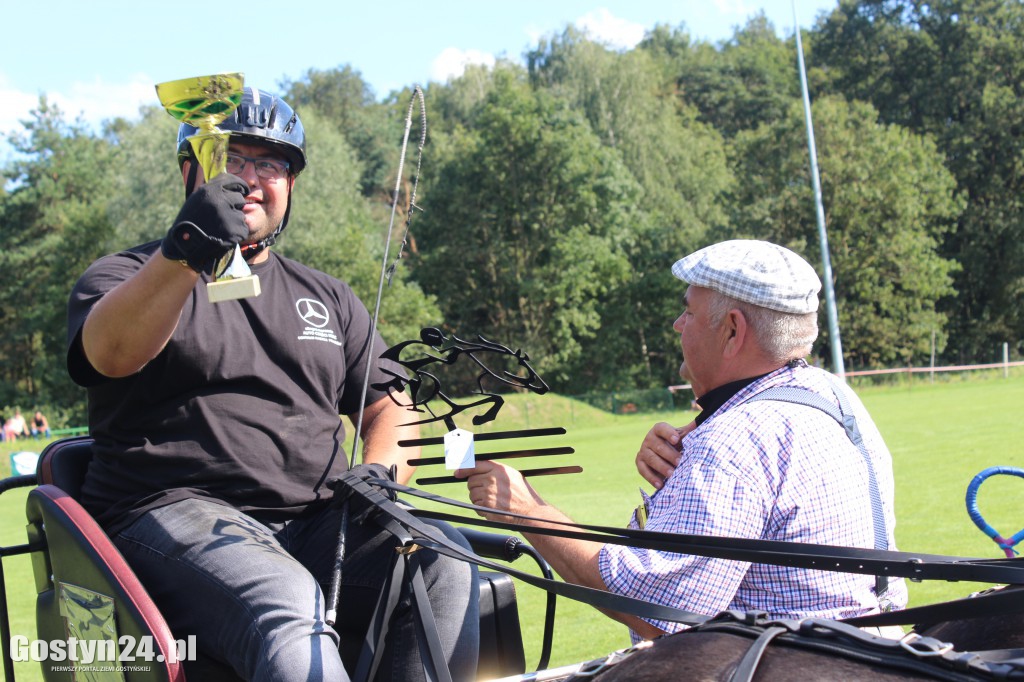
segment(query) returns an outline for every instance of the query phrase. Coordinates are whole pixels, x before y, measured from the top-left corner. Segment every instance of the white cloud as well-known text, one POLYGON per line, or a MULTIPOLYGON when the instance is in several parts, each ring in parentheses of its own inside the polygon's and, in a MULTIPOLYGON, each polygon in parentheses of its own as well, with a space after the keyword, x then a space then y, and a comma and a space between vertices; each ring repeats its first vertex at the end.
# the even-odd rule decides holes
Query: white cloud
POLYGON ((607 8, 600 8, 583 15, 575 22, 578 27, 586 32, 593 40, 604 43, 615 49, 632 49, 642 40, 645 34, 645 27, 641 24, 634 23, 614 16, 607 8))
POLYGON ((444 83, 450 79, 460 77, 469 65, 477 64, 486 66, 489 68, 495 66, 496 60, 495 55, 477 50, 462 50, 458 48, 450 47, 443 50, 431 64, 430 76, 433 81, 444 83))
POLYGON ((19 91, 10 85, 7 78, 0 74, 0 133, 6 133, 20 126, 19 120, 27 117, 28 112, 38 103, 38 95, 34 93, 28 93, 19 91))
POLYGON ((135 76, 127 83, 110 84, 97 77, 91 82, 76 82, 66 91, 44 91, 28 92, 19 90, 10 85, 9 80, 0 73, 0 135, 23 128, 20 121, 29 119, 29 112, 37 107, 40 94, 45 94, 49 102, 58 106, 63 113, 66 121, 71 122, 81 119, 97 130, 103 120, 115 117, 136 118, 141 104, 158 104, 152 80, 142 75, 135 76))

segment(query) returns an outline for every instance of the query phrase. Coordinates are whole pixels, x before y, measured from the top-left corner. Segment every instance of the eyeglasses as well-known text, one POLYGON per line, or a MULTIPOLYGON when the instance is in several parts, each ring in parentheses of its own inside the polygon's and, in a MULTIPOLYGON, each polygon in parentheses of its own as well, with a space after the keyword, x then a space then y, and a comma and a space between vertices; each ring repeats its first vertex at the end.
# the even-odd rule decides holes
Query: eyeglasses
POLYGON ((234 175, 240 175, 244 170, 246 163, 251 162, 258 177, 267 180, 278 180, 288 175, 290 165, 287 161, 270 158, 256 158, 248 157, 234 153, 226 153, 226 171, 234 175))

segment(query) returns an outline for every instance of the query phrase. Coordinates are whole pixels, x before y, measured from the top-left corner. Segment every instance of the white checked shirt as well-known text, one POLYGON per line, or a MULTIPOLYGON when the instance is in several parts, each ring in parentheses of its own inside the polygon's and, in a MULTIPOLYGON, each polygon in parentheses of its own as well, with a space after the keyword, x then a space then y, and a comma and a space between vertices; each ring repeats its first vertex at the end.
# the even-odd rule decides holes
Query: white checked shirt
MULTIPOLYGON (((683 440, 681 461, 662 489, 649 498, 647 530, 869 548, 875 547, 867 471, 862 454, 835 420, 818 409, 783 401, 744 402, 754 395, 774 386, 797 386, 811 390, 837 403, 824 372, 802 364, 773 372, 742 389, 683 440)), ((728 609, 767 611, 772 617, 840 619, 879 612, 879 603, 874 591, 875 576, 798 569, 693 556, 608 544, 601 549, 598 563, 602 577, 610 591, 711 616, 728 609)), ((859 400, 847 389, 861 431, 875 467, 885 515, 889 549, 895 549, 893 535, 895 524, 891 457, 881 437, 859 400)), ((907 600, 905 581, 891 578, 885 597, 894 608, 904 608, 907 600)), ((682 629, 680 624, 651 620, 651 624, 670 633, 682 629)))

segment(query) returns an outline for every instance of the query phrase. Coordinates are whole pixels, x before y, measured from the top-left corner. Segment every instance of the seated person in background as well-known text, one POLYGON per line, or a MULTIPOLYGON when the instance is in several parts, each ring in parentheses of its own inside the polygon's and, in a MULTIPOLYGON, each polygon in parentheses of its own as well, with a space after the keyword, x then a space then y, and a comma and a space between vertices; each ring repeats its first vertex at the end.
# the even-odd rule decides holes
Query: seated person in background
POLYGON ((6 421, 4 428, 8 440, 14 441, 19 437, 26 437, 30 435, 24 418, 19 409, 15 409, 13 416, 6 421))
POLYGON ((50 439, 51 435, 51 431, 47 419, 41 411, 36 411, 31 421, 30 426, 31 435, 37 439, 44 438, 50 439))
MULTIPOLYGON (((639 471, 658 488, 652 497, 644 496, 646 523, 634 516, 631 526, 656 531, 874 548, 875 538, 867 456, 878 478, 888 549, 895 549, 892 464, 890 454, 869 416, 851 389, 804 361, 816 337, 819 280, 811 266, 796 253, 767 242, 738 240, 712 245, 676 262, 672 273, 690 285, 685 294, 684 310, 673 326, 679 334, 684 359, 679 376, 690 382, 702 410, 693 424, 679 428, 660 422, 649 431, 636 458, 639 471), (819 409, 776 399, 752 402, 757 395, 773 387, 801 387, 839 407, 839 391, 854 414, 869 453, 865 456, 837 421, 819 409)), ((528 539, 567 581, 711 616, 728 609, 766 611, 771 617, 843 619, 906 606, 907 594, 903 579, 892 579, 879 595, 874 576, 761 565, 526 533, 528 539)), ((515 469, 488 460, 455 475, 467 478, 472 503, 539 518, 528 524, 544 527, 544 520, 570 520, 541 498, 515 469)), ((610 614, 630 626, 635 640, 681 629, 678 624, 610 614)), ((899 628, 881 634, 902 636, 899 628)), ((500 510, 485 516, 502 518, 500 510)))
MULTIPOLYGON (((239 107, 218 127, 230 133, 226 172, 206 182, 188 139, 198 130, 183 123, 178 132, 177 153, 187 198, 165 238, 96 260, 76 284, 69 302, 68 367, 73 380, 88 388, 90 432, 96 441, 81 500, 109 534, 161 610, 177 639, 194 634, 199 652, 227 664, 246 680, 284 682, 341 681, 353 671, 381 588, 396 555, 396 539, 363 513, 365 506, 354 501, 348 528, 338 622, 332 627, 324 621, 341 515, 327 482, 347 469, 344 422, 363 411, 363 475, 396 465, 400 482, 410 478, 413 452, 396 447, 399 439, 418 436, 406 410, 381 391, 363 387, 386 379, 379 356, 386 349, 379 335, 371 336, 371 316, 346 283, 270 250, 287 223, 293 186, 307 162, 303 125, 288 103, 266 92, 246 87, 239 107), (215 262, 239 244, 263 291, 256 297, 210 304, 206 288, 215 262)), ((455 680, 474 679, 478 644, 478 585, 474 566, 421 549, 418 554, 443 654, 455 680)), ((420 680, 426 679, 408 584, 404 584, 377 679, 420 680)), ((459 532, 439 522, 435 529, 464 544, 459 532)))

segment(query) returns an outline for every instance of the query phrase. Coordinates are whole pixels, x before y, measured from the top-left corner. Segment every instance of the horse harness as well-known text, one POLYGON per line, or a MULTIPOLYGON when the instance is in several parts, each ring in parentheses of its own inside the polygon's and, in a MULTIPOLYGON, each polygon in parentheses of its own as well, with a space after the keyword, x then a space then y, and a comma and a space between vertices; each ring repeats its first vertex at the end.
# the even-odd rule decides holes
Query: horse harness
POLYGON ((584 664, 566 682, 591 679, 639 653, 648 651, 666 637, 684 637, 692 633, 725 633, 750 638, 753 642, 736 665, 728 682, 752 682, 768 646, 775 643, 847 658, 868 665, 901 670, 952 682, 985 679, 1008 680, 1024 680, 1024 650, 1004 650, 996 652, 963 652, 954 650, 953 644, 912 632, 900 639, 891 639, 870 634, 852 625, 837 621, 811 618, 802 620, 772 619, 764 612, 727 611, 706 622, 684 631, 640 643, 636 646, 584 664))

